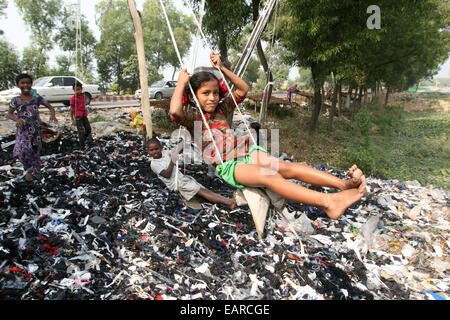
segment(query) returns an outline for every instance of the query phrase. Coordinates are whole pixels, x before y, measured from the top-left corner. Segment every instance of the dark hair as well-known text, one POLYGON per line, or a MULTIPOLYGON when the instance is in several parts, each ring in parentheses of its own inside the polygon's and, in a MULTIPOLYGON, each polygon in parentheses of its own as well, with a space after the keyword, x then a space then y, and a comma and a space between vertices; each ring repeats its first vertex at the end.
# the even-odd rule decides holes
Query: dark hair
MULTIPOLYGON (((222 98, 222 89, 221 89, 219 80, 213 73, 206 71, 202 71, 195 73, 190 77, 190 81, 189 81, 194 92, 196 95, 198 90, 204 82, 210 81, 213 80, 217 81, 218 86, 219 90, 219 96, 221 100, 222 98)), ((187 93, 191 93, 188 85, 186 88, 187 93)))
POLYGON ((77 86, 78 87, 83 88, 82 83, 78 81, 75 81, 75 82, 72 87, 73 87, 74 90, 77 86))
POLYGON ((148 140, 146 145, 148 149, 148 146, 151 144, 155 144, 161 146, 161 144, 159 140, 155 137, 152 137, 152 138, 148 140))
POLYGON ((33 81, 32 77, 28 74, 24 73, 19 74, 16 78, 16 84, 18 85, 20 80, 23 79, 27 78, 30 79, 31 82, 33 82, 33 81))

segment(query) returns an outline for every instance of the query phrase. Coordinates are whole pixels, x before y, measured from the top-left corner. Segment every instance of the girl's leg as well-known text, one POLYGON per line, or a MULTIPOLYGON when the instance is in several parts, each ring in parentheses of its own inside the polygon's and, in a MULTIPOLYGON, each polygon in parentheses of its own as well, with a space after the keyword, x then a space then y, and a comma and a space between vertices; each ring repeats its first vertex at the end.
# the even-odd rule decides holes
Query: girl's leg
POLYGON ((232 209, 236 206, 236 202, 234 198, 228 198, 221 195, 213 192, 207 189, 201 188, 200 189, 197 194, 197 195, 202 197, 212 203, 218 203, 223 204, 227 206, 231 209, 232 209))
POLYGON ((81 148, 84 148, 85 146, 86 133, 84 124, 83 117, 76 117, 76 124, 78 135, 79 143, 81 148))
MULTIPOLYGON (((26 173, 25 178, 26 181, 32 181, 36 172, 36 157, 30 151, 28 154, 24 155, 22 159, 20 159, 23 165, 24 169, 26 173)), ((39 165, 38 170, 40 170, 40 162, 39 165)))
POLYGON ((40 157, 41 147, 39 146, 35 146, 33 155, 32 156, 32 163, 33 173, 34 177, 39 178, 41 177, 41 168, 40 157))
POLYGON ((362 198, 363 194, 356 188, 346 190, 336 193, 331 193, 327 194, 311 190, 286 179, 279 173, 273 170, 271 175, 268 168, 264 169, 256 165, 240 163, 236 166, 234 174, 237 181, 243 185, 251 187, 267 187, 285 198, 322 208, 330 218, 337 219, 343 214, 348 207, 362 198))
POLYGON ((92 138, 91 135, 92 130, 88 119, 87 117, 82 117, 84 118, 83 122, 84 121, 85 132, 85 136, 88 141, 88 144, 92 138))
MULTIPOLYGON (((277 171, 284 179, 294 179, 315 185, 336 188, 340 190, 345 190, 357 187, 362 183, 362 172, 355 164, 349 171, 351 178, 350 180, 343 180, 328 173, 299 163, 295 163, 281 160, 261 151, 256 151, 251 154, 251 163, 259 166, 277 171)), ((264 170, 260 173, 264 174, 266 170, 264 170)))

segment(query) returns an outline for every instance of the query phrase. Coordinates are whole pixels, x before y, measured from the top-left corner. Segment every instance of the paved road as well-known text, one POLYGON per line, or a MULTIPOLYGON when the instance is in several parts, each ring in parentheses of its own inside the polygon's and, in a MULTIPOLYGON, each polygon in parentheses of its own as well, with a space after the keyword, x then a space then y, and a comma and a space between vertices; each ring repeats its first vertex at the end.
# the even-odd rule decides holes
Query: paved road
MULTIPOLYGON (((124 101, 92 101, 89 107, 94 108, 105 108, 112 107, 110 108, 127 107, 140 106, 140 102, 136 100, 126 100, 124 101)), ((63 103, 52 103, 52 107, 53 105, 58 111, 62 109, 67 108, 63 103)), ((3 104, 1 105, 0 106, 0 113, 6 113, 8 109, 8 105, 4 104, 3 104)), ((39 110, 44 112, 49 110, 45 107, 45 106, 41 106, 39 110)))

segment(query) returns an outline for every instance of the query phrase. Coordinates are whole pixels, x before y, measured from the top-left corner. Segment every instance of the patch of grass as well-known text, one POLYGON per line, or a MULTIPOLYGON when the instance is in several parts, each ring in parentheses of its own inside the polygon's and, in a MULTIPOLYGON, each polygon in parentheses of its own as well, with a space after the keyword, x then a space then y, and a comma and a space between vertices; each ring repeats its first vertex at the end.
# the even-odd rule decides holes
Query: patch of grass
POLYGON ((389 177, 395 177, 400 180, 417 180, 422 184, 431 184, 448 189, 450 185, 450 143, 448 138, 450 126, 450 114, 423 113, 413 112, 415 113, 405 113, 405 118, 396 129, 396 134, 388 138, 384 136, 374 136, 373 139, 385 165, 383 168, 379 168, 382 174, 389 177))
POLYGON ((101 116, 97 116, 88 120, 90 121, 88 122, 93 123, 99 122, 112 121, 101 116))
POLYGON ((287 111, 285 116, 279 117, 277 115, 281 110, 273 112, 269 109, 268 116, 268 122, 273 124, 274 128, 279 129, 280 147, 280 151, 294 156, 295 161, 300 162, 304 162, 310 165, 315 165, 328 163, 330 165, 339 167, 347 162, 345 155, 345 143, 349 137, 347 131, 349 122, 342 117, 337 117, 334 124, 335 130, 330 133, 327 129, 327 118, 321 116, 315 134, 311 136, 308 133, 311 112, 302 107, 296 107, 287 111))
POLYGON ((274 128, 279 129, 280 141, 280 152, 284 152, 295 157, 295 161, 305 162, 309 165, 325 164, 342 169, 347 169, 354 163, 358 164, 367 175, 376 175, 380 174, 390 179, 407 180, 417 180, 423 185, 431 184, 448 190, 450 186, 450 144, 449 140, 450 120, 450 114, 438 113, 432 110, 408 112, 399 106, 390 106, 384 107, 382 103, 375 103, 360 111, 353 122, 342 116, 334 118, 334 132, 327 131, 327 117, 320 115, 316 133, 312 136, 308 136, 308 131, 311 112, 300 107, 290 110, 288 115, 278 116, 279 111, 269 112, 268 121, 273 123, 274 128))
POLYGON ((450 100, 450 93, 443 93, 434 92, 430 93, 419 93, 418 96, 423 99, 433 100, 437 99, 446 100, 450 100))
POLYGON ((179 128, 179 125, 172 121, 170 118, 168 110, 161 108, 157 108, 152 114, 152 128, 155 133, 156 134, 160 134, 164 132, 165 133, 170 135, 173 131, 179 128))

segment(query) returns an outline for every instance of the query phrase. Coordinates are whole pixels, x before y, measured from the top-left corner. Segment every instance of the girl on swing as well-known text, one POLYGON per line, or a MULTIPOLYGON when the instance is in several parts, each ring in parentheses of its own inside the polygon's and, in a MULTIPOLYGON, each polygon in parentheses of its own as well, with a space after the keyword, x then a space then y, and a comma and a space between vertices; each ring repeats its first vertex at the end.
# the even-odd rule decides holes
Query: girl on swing
MULTIPOLYGON (((234 147, 230 150, 227 116, 233 113, 236 105, 230 95, 223 98, 227 89, 215 75, 209 72, 199 72, 190 77, 185 67, 180 73, 177 84, 170 104, 170 113, 171 119, 181 125, 185 126, 193 136, 197 125, 202 123, 203 117, 192 101, 189 84, 196 96, 198 103, 213 134, 215 147, 211 140, 211 135, 206 126, 201 126, 202 134, 202 150, 204 159, 212 165, 218 175, 228 183, 236 188, 255 187, 267 187, 285 198, 322 208, 331 219, 338 219, 348 207, 358 201, 365 195, 366 185, 365 177, 357 166, 353 165, 349 170, 350 180, 344 180, 327 173, 299 163, 294 163, 281 160, 272 156, 265 150, 257 145, 248 143, 248 139, 236 147, 236 141, 232 141, 234 147), (310 184, 340 189, 335 193, 323 193, 306 188, 287 179, 296 179, 310 184), (228 150, 222 156, 215 154, 217 150, 228 150)), ((223 65, 219 56, 211 52, 210 57, 212 66, 221 70, 222 74, 234 85, 236 90, 232 93, 237 103, 243 102, 249 89, 246 83, 223 65)))

